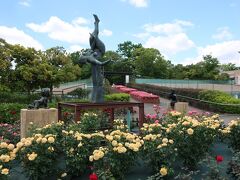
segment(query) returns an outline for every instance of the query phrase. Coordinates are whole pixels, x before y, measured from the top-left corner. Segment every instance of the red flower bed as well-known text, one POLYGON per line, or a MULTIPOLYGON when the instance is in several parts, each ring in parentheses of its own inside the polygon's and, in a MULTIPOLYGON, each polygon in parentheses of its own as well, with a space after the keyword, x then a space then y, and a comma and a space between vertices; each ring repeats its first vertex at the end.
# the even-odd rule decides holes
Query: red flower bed
POLYGON ((134 97, 134 99, 144 103, 159 103, 159 96, 148 93, 146 92, 136 90, 138 89, 130 88, 126 87, 122 85, 114 85, 113 88, 115 88, 117 91, 130 94, 133 99, 134 97))
POLYGON ((146 92, 140 91, 134 91, 130 92, 131 97, 139 101, 146 103, 159 103, 159 96, 151 94, 146 92))

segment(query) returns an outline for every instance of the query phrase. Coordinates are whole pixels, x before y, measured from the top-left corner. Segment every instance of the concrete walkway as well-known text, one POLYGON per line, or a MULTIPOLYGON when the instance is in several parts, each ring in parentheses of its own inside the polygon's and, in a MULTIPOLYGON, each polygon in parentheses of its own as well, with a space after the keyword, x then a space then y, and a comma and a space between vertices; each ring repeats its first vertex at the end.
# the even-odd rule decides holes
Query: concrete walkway
MULTIPOLYGON (((240 121, 240 114, 219 114, 220 118, 224 120, 225 124, 227 124, 232 120, 234 120, 239 119, 240 121)), ((161 106, 160 114, 162 114, 167 111, 167 110, 169 106, 170 102, 168 99, 162 98, 160 96, 160 108, 161 106)), ((155 114, 154 110, 153 109, 153 105, 155 104, 149 103, 144 103, 144 106, 145 114, 155 114)), ((189 107, 189 111, 195 111, 199 113, 202 113, 207 111, 203 110, 190 106, 189 107)), ((137 101, 131 98, 130 101, 133 102, 140 102, 138 101, 137 101)), ((136 109, 136 110, 138 114, 138 109, 136 109)))

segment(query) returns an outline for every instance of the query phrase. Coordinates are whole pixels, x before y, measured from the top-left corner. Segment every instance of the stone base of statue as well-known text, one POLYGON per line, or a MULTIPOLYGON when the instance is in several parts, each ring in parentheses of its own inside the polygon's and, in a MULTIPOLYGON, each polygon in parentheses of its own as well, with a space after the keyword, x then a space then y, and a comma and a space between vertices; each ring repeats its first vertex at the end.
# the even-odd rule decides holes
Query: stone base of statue
POLYGON ((188 105, 189 107, 188 102, 178 102, 176 103, 175 104, 175 111, 182 112, 180 113, 184 113, 188 112, 188 105))
POLYGON ((55 108, 52 108, 48 109, 21 109, 21 138, 27 137, 28 133, 30 127, 33 126, 37 128, 40 128, 48 124, 55 123, 58 121, 58 110, 55 108), (34 125, 31 125, 32 124, 34 125))

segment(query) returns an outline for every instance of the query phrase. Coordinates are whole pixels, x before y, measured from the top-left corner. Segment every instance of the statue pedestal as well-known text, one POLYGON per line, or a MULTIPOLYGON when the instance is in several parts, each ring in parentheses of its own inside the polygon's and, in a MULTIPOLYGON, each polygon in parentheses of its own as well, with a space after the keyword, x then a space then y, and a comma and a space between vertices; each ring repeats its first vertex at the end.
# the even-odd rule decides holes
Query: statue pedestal
POLYGON ((179 111, 178 112, 184 113, 188 112, 188 102, 179 102, 175 103, 175 111, 179 111))
POLYGON ((28 131, 31 126, 31 123, 33 123, 34 127, 39 128, 40 128, 48 124, 55 123, 58 121, 58 110, 55 108, 51 108, 49 109, 21 109, 21 138, 23 138, 27 136, 28 131))

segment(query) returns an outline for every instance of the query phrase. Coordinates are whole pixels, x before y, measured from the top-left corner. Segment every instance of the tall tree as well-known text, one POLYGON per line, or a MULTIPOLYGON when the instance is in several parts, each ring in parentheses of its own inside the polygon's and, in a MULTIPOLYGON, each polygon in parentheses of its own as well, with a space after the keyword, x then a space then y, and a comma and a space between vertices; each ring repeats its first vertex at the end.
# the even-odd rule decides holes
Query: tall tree
POLYGON ((49 87, 52 93, 52 91, 54 86, 59 86, 61 82, 62 83, 75 80, 76 79, 80 77, 81 71, 79 66, 78 65, 74 65, 69 54, 67 54, 66 50, 62 47, 55 47, 48 49, 44 52, 44 56, 43 56, 47 63, 51 65, 51 76, 47 79, 45 79, 45 86, 49 87))
POLYGON ((125 41, 125 42, 118 44, 118 46, 117 53, 118 53, 124 58, 128 58, 130 61, 130 59, 132 56, 133 51, 138 48, 142 48, 143 47, 142 44, 138 43, 140 44, 135 44, 130 41, 125 41))
POLYGON ((134 50, 133 55, 135 68, 136 74, 138 74, 142 76, 144 76, 156 78, 168 78, 169 76, 169 70, 171 66, 171 65, 170 61, 166 61, 159 51, 157 49, 151 48, 138 48, 134 50))

